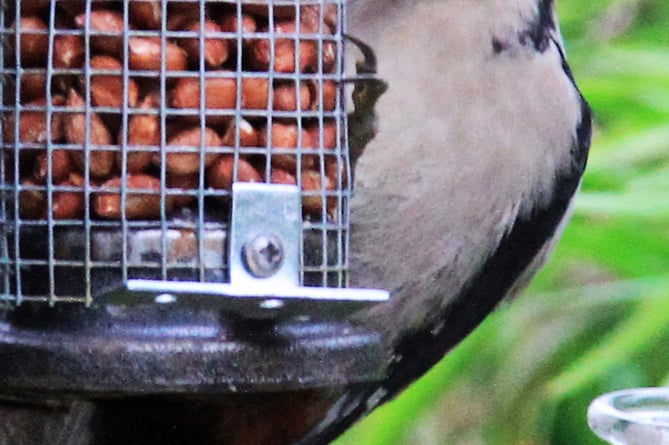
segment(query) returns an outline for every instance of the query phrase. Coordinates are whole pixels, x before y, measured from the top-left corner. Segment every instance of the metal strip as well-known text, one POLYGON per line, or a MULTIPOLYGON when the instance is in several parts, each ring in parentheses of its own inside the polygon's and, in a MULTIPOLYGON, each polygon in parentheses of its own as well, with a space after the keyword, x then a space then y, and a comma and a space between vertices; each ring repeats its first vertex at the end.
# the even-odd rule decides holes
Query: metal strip
MULTIPOLYGON (((104 296, 102 301, 111 304, 135 305, 140 304, 177 304, 181 307, 214 307, 244 318, 300 319, 336 319, 344 317, 367 306, 389 300, 389 292, 382 290, 315 287, 300 287, 301 238, 302 234, 301 202, 300 189, 295 186, 248 183, 235 183, 233 187, 233 201, 230 228, 229 254, 230 272, 230 284, 136 279, 128 280, 124 288, 115 289, 104 296)), ((323 266, 323 275, 328 270, 323 266)))
POLYGON ((304 320, 334 320, 345 319, 355 312, 389 300, 389 293, 383 290, 367 289, 307 287, 279 287, 259 289, 227 284, 211 283, 144 280, 129 280, 124 288, 117 289, 103 296, 99 301, 111 304, 132 306, 149 304, 176 305, 181 308, 217 309, 245 319, 304 320))

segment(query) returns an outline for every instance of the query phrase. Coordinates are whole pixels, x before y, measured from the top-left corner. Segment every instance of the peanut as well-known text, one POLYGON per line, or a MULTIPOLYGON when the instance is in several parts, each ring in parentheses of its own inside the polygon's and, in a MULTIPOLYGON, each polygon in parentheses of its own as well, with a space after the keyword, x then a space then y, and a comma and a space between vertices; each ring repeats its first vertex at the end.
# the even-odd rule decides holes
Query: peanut
POLYGON ((297 180, 295 176, 285 170, 278 168, 272 168, 270 176, 270 182, 274 184, 297 185, 297 180))
POLYGON ((153 29, 155 30, 160 29, 162 17, 162 9, 161 2, 157 0, 151 1, 130 1, 129 10, 131 21, 140 28, 153 29))
POLYGON ((312 110, 319 111, 322 102, 323 111, 330 112, 335 110, 337 102, 338 88, 337 84, 331 80, 323 80, 322 85, 322 90, 319 92, 319 82, 314 81, 311 85, 311 93, 313 98, 312 103, 312 110))
POLYGON ((242 108, 246 109, 259 110, 267 109, 269 97, 269 82, 268 78, 260 77, 247 77, 242 79, 242 108))
MULTIPOLYGON (((161 141, 160 124, 160 117, 156 114, 135 114, 130 117, 128 124, 127 137, 126 168, 129 173, 141 173, 147 170, 152 164, 154 154, 149 147, 158 147, 161 141), (141 147, 146 147, 147 149, 141 151, 141 147)), ((146 97, 140 106, 143 109, 151 109, 153 102, 153 97, 146 97)), ((122 168, 122 152, 116 153, 116 164, 122 168)), ((123 134, 119 134, 118 141, 120 145, 123 140, 123 134)))
MULTIPOLYGON (((206 124, 210 126, 217 126, 222 125, 228 122, 232 119, 231 115, 214 115, 210 111, 230 109, 234 109, 236 103, 237 87, 235 78, 213 77, 204 79, 205 87, 205 106, 206 124)), ((200 119, 200 94, 201 82, 199 78, 192 78, 181 78, 171 92, 170 103, 172 107, 190 110, 189 115, 179 117, 188 122, 193 122, 198 123, 200 119)))
POLYGON ((339 22, 338 14, 339 12, 336 4, 329 4, 325 6, 324 16, 324 20, 325 24, 329 27, 332 34, 336 32, 338 28, 338 20, 339 22))
MULTIPOLYGON (((186 52, 191 66, 195 68, 199 67, 200 61, 200 40, 199 33, 202 32, 206 35, 212 33, 218 33, 222 32, 221 27, 216 23, 210 20, 206 20, 202 25, 198 20, 189 26, 184 31, 198 32, 198 36, 191 38, 183 38, 179 39, 178 43, 186 52)), ((220 68, 227 59, 229 54, 227 42, 221 38, 211 38, 207 37, 204 41, 204 53, 203 57, 206 67, 215 69, 220 68)))
MULTIPOLYGON (((135 107, 137 103, 139 94, 139 88, 137 84, 133 79, 129 79, 126 84, 127 90, 124 90, 124 83, 121 71, 123 67, 120 61, 113 57, 106 55, 98 55, 91 58, 90 65, 93 73, 100 71, 110 71, 115 74, 92 74, 90 80, 90 90, 92 102, 95 106, 102 107, 121 108, 125 101, 124 91, 127 95, 127 101, 128 107, 135 107)), ((85 86, 85 79, 81 79, 82 86, 85 86)))
POLYGON ((268 137, 269 128, 265 127, 260 131, 259 142, 259 146, 268 146, 268 142, 270 148, 294 148, 298 146, 299 131, 298 126, 294 124, 285 124, 276 122, 272 124, 271 131, 271 142, 268 137))
MULTIPOLYGON (((210 77, 204 79, 205 87, 205 108, 210 109, 231 109, 235 107, 237 90, 236 79, 227 77, 210 77)), ((187 77, 180 79, 172 91, 170 105, 177 108, 192 109, 200 110, 200 93, 201 79, 197 77, 187 77)))
MULTIPOLYGON (((271 7, 267 5, 257 4, 245 4, 243 7, 243 12, 257 16, 266 20, 271 15, 278 20, 284 20, 295 19, 296 15, 296 7, 291 5, 281 6, 274 5, 271 7)), ((319 30, 319 25, 321 18, 321 8, 317 5, 301 5, 300 10, 301 25, 304 27, 310 27, 315 31, 319 30)), ((327 28, 326 30, 333 33, 337 30, 338 12, 337 6, 333 4, 327 4, 322 14, 323 21, 327 28)))
POLYGON ((335 42, 331 41, 324 41, 322 44, 322 71, 325 73, 330 73, 334 72, 337 66, 337 50, 335 42))
MULTIPOLYGON (((205 150, 205 147, 217 147, 221 145, 221 140, 217 133, 210 128, 205 128, 204 135, 199 126, 185 129, 179 132, 168 141, 168 149, 166 153, 166 169, 169 174, 180 175, 186 175, 198 172, 200 168, 200 151, 205 150), (188 147, 201 148, 196 151, 179 151, 173 147, 188 147)), ((206 167, 212 164, 219 155, 215 153, 207 153, 204 157, 204 166, 206 167)), ((153 156, 153 161, 157 166, 161 165, 161 154, 156 152, 153 156)))
POLYGON ((262 178, 253 166, 246 160, 242 158, 238 158, 236 167, 236 177, 235 174, 235 159, 234 155, 226 155, 221 156, 212 166, 208 172, 207 178, 209 187, 216 189, 221 189, 230 190, 232 186, 233 182, 261 182, 262 178))
POLYGON ((192 3, 185 3, 178 4, 175 2, 170 2, 170 10, 168 14, 167 29, 171 31, 178 31, 183 29, 193 22, 199 20, 199 14, 198 7, 192 3))
MULTIPOLYGON (((313 148, 315 144, 308 132, 304 129, 300 132, 297 125, 293 124, 287 124, 275 122, 271 128, 271 140, 268 140, 268 128, 262 128, 259 134, 259 146, 268 146, 272 151, 272 167, 278 167, 286 170, 292 173, 297 170, 297 155, 293 153, 298 146, 301 132, 301 142, 299 146, 305 148, 313 148), (294 149, 289 151, 284 149, 294 149)), ((317 157, 314 155, 303 154, 301 157, 301 164, 302 168, 313 168, 316 163, 317 157)))
POLYGON ((249 14, 256 15, 263 18, 267 18, 271 15, 277 19, 293 19, 296 15, 296 10, 295 6, 288 5, 284 6, 274 5, 270 6, 261 4, 243 4, 242 9, 243 12, 249 14))
POLYGON ((321 215, 323 210, 324 198, 326 199, 326 209, 329 213, 336 205, 336 199, 331 199, 335 197, 325 197, 325 192, 335 190, 334 185, 327 176, 323 177, 320 173, 314 170, 306 169, 302 171, 301 180, 301 187, 303 192, 302 197, 302 204, 303 212, 310 215, 315 216, 321 215))
POLYGON ((83 190, 84 178, 79 174, 71 172, 66 179, 58 183, 58 186, 62 186, 75 187, 81 189, 72 191, 68 190, 57 190, 53 192, 51 211, 54 219, 77 219, 83 216, 85 206, 83 190))
POLYGON ((21 15, 26 16, 37 16, 41 15, 48 10, 48 7, 50 3, 50 0, 29 0, 21 3, 21 15))
POLYGON ((87 3, 91 2, 94 9, 108 9, 113 7, 117 0, 95 0, 92 2, 89 0, 57 0, 58 9, 63 11, 68 17, 75 17, 85 12, 87 3))
MULTIPOLYGON (((92 150, 93 146, 103 146, 112 144, 111 134, 97 114, 89 111, 90 123, 90 139, 86 141, 86 130, 87 118, 85 112, 68 113, 64 118, 64 130, 66 139, 69 143, 83 146, 83 151, 72 151, 71 156, 78 169, 83 173, 88 168, 92 177, 105 177, 111 172, 114 164, 114 151, 92 150), (86 165, 85 151, 89 151, 88 165, 86 165)), ((76 109, 82 109, 85 105, 83 98, 72 88, 68 94, 66 106, 76 109)))
POLYGON ((221 146, 234 147, 238 146, 243 147, 255 147, 259 145, 259 137, 258 133, 255 129, 249 122, 242 118, 237 123, 229 126, 222 139, 221 146), (239 130, 239 145, 235 144, 237 127, 239 130))
MULTIPOLYGON (((272 69, 277 72, 286 73, 296 72, 296 54, 295 43, 293 38, 297 32, 296 25, 293 21, 277 22, 274 31, 277 37, 274 41, 274 65, 272 69), (281 38, 280 35, 286 35, 288 38, 281 38)), ((271 44, 268 39, 259 39, 252 42, 251 47, 250 62, 254 69, 265 71, 270 69, 271 50, 270 46, 271 44)), ((317 46, 315 41, 309 40, 300 40, 299 45, 300 51, 298 68, 300 72, 306 72, 313 71, 317 64, 317 46)))
MULTIPOLYGON (((223 32, 227 32, 239 34, 242 39, 242 46, 244 47, 248 46, 248 40, 242 38, 246 35, 254 33, 257 31, 257 23, 253 17, 247 14, 242 14, 241 21, 241 28, 239 25, 238 18, 236 13, 229 13, 222 16, 219 21, 219 24, 223 32)), ((238 48, 238 40, 233 38, 234 39, 228 39, 229 50, 232 52, 236 52, 238 48)))
MULTIPOLYGON (((148 151, 134 151, 129 149, 126 153, 126 171, 132 174, 137 174, 146 172, 153 163, 154 152, 148 151)), ((119 169, 123 170, 122 164, 123 166, 122 156, 119 151, 116 155, 116 165, 119 166, 119 169)))
POLYGON ((18 22, 11 25, 9 30, 18 30, 20 36, 19 40, 20 48, 15 47, 15 40, 12 33, 8 33, 8 50, 5 54, 9 64, 13 65, 14 59, 14 51, 19 50, 21 65, 25 67, 28 66, 44 66, 47 59, 49 42, 47 25, 39 17, 31 16, 25 16, 20 18, 18 22))
POLYGON ((155 37, 133 37, 129 39, 129 65, 132 70, 149 71, 160 71, 162 66, 162 56, 165 55, 165 69, 168 71, 183 71, 187 69, 187 55, 185 51, 176 44, 169 42, 165 42, 165 52, 163 53, 161 38, 155 37))
POLYGON ((321 18, 325 27, 323 31, 333 34, 337 28, 337 6, 334 4, 329 4, 325 6, 325 10, 321 12, 321 7, 317 5, 301 5, 300 18, 302 28, 312 30, 311 32, 317 32, 320 28, 321 18))
MULTIPOLYGON (((70 175, 71 165, 70 155, 68 150, 58 149, 54 149, 51 153, 51 175, 53 183, 58 183, 64 180, 70 175)), ((47 151, 42 151, 37 157, 35 161, 34 171, 33 173, 36 180, 42 183, 46 183, 49 172, 49 160, 47 151)))
MULTIPOLYGON (((21 143, 32 144, 44 144, 49 141, 52 142, 57 142, 61 140, 63 136, 63 115, 57 112, 52 112, 51 117, 51 125, 50 129, 48 128, 46 107, 46 98, 43 97, 27 103, 25 106, 38 108, 33 111, 19 111, 19 139, 21 143)), ((14 129, 15 121, 13 113, 8 113, 3 130, 3 136, 4 142, 14 142, 14 129)), ((65 104, 65 98, 59 95, 55 95, 51 100, 52 105, 58 106, 65 104)))
POLYGON ((45 96, 47 92, 46 89, 47 80, 46 82, 46 73, 42 71, 39 72, 25 73, 20 76, 21 99, 23 103, 31 101, 45 96))
POLYGON ((320 125, 317 123, 306 128, 316 148, 321 147, 328 150, 331 150, 337 147, 337 126, 335 120, 323 120, 322 132, 320 125), (321 132, 322 134, 322 146, 321 143, 321 132))
POLYGON ((299 93, 296 89, 294 84, 288 83, 275 86, 273 90, 273 109, 276 111, 296 111, 298 102, 299 102, 300 110, 308 110, 311 104, 310 88, 306 84, 302 83, 300 86, 299 93))
POLYGON ((185 1, 177 0, 168 0, 169 11, 170 15, 175 15, 187 13, 191 13, 199 15, 199 7, 198 2, 194 2, 191 0, 183 0, 185 1))
POLYGON ((95 49, 104 53, 116 56, 122 55, 123 41, 123 33, 125 30, 125 26, 122 14, 116 11, 104 9, 90 11, 89 17, 84 13, 75 17, 75 23, 79 28, 84 29, 89 25, 91 32, 91 46, 95 49))
POLYGON ((54 37, 53 67, 55 68, 68 69, 81 67, 83 65, 84 57, 84 41, 82 36, 67 34, 59 34, 54 37))
MULTIPOLYGON (((119 219, 123 216, 128 219, 152 219, 159 218, 161 214, 161 201, 160 190, 161 184, 159 179, 145 174, 127 175, 125 185, 121 177, 115 177, 102 184, 102 191, 95 194, 93 198, 93 211, 100 217, 108 219, 119 219), (121 207, 121 188, 125 188, 126 192, 125 201, 125 216, 121 207)), ((173 209, 172 199, 165 199, 166 210, 169 214, 173 209)))
POLYGON ((343 158, 335 156, 327 156, 325 160, 325 172, 331 184, 332 184, 337 188, 344 188, 348 187, 349 181, 348 168, 347 164, 343 158))

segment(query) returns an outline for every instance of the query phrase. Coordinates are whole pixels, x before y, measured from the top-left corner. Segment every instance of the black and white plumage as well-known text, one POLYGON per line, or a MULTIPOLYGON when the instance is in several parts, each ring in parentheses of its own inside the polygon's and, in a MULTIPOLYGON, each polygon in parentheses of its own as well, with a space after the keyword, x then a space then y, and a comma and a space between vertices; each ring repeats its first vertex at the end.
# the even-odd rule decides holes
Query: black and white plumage
POLYGON ((362 0, 349 2, 349 31, 373 45, 380 60, 380 75, 391 87, 379 103, 381 133, 358 160, 355 173, 355 191, 352 205, 351 286, 390 289, 392 301, 358 315, 357 320, 381 330, 391 357, 385 381, 348 389, 325 418, 301 444, 328 444, 361 416, 393 397, 428 370, 469 333, 505 298, 524 286, 544 262, 564 226, 585 167, 591 132, 590 109, 577 89, 566 61, 552 0, 362 0))

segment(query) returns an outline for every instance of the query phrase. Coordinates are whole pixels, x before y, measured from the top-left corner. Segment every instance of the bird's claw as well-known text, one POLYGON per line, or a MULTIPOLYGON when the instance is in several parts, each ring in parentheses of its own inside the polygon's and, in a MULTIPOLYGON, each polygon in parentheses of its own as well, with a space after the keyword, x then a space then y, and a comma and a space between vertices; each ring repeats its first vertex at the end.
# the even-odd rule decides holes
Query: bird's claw
POLYGON ((369 45, 357 38, 347 34, 343 36, 349 41, 354 44, 363 55, 363 59, 357 61, 356 66, 356 70, 357 74, 377 74, 377 59, 374 50, 369 45))

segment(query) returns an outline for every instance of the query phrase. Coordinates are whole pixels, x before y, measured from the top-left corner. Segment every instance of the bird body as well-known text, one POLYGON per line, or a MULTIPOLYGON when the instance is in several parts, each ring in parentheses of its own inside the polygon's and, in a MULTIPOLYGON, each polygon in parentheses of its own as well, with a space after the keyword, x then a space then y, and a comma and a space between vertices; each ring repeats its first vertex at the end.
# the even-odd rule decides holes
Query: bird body
POLYGON ((565 223, 586 162, 591 130, 591 115, 569 72, 552 0, 459 0, 387 1, 359 0, 348 5, 349 31, 367 41, 377 51, 380 78, 387 79, 390 89, 379 101, 380 133, 357 160, 351 212, 351 286, 384 288, 391 292, 391 301, 356 315, 356 321, 376 327, 383 335, 389 357, 386 380, 346 391, 326 418, 303 443, 327 443, 360 416, 391 398, 430 368, 471 331, 507 296, 521 288, 545 261, 565 223))
MULTIPOLYGON (((441 7, 444 20, 437 29, 412 27, 413 40, 425 41, 424 51, 399 51, 406 36, 389 34, 375 45, 381 60, 380 76, 387 76, 391 87, 380 102, 381 130, 378 140, 367 147, 358 164, 352 210, 351 272, 352 286, 379 287, 393 291, 393 305, 398 308, 404 299, 412 301, 406 315, 409 327, 421 320, 410 320, 419 299, 434 300, 434 286, 443 296, 444 305, 456 296, 495 250, 518 218, 527 220, 538 207, 549 204, 557 192, 556 176, 574 168, 577 183, 585 156, 573 165, 583 106, 578 92, 562 68, 561 50, 554 44, 542 52, 530 42, 521 43, 519 25, 532 26, 531 14, 507 15, 506 24, 501 12, 485 7, 517 2, 449 0, 441 7), (408 280, 421 287, 405 297, 397 291, 408 290, 408 280), (496 53, 493 43, 497 39, 508 47, 496 53), (494 28, 485 33, 485 24, 492 16, 494 28), (438 282, 430 278, 438 272, 444 277, 438 282), (430 37, 439 38, 439 44, 430 43, 430 37)), ((408 23, 431 23, 435 8, 429 0, 406 9, 408 23)), ((387 312, 388 306, 379 306, 376 311, 387 312)))

